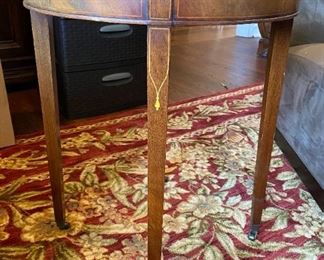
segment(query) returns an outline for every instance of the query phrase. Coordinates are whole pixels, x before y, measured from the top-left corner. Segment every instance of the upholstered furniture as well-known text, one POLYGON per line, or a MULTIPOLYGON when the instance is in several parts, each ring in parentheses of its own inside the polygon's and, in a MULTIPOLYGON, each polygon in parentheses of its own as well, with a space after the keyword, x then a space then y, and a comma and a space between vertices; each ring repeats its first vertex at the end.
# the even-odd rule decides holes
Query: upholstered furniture
POLYGON ((289 52, 287 69, 285 78, 283 95, 280 107, 280 111, 277 125, 279 130, 320 185, 324 190, 324 117, 323 113, 324 109, 324 0, 301 0, 300 10, 300 14, 296 19, 293 30, 291 45, 289 52))
POLYGON ((62 166, 56 93, 56 86, 52 29, 52 16, 117 23, 138 24, 148 25, 148 119, 148 255, 150 259, 161 259, 164 178, 166 151, 167 105, 168 96, 171 29, 172 26, 230 24, 256 22, 273 22, 271 37, 270 51, 265 88, 255 180, 251 226, 250 239, 255 239, 261 220, 262 211, 264 206, 266 182, 268 173, 278 108, 293 19, 297 12, 298 0, 275 0, 269 1, 253 0, 114 0, 25 0, 25 6, 31 10, 32 23, 40 89, 47 146, 56 222, 61 229, 70 227, 65 221, 63 189, 62 166))
POLYGON ((0 62, 0 148, 6 146, 13 145, 15 141, 13 129, 12 125, 7 96, 7 93, 5 85, 4 76, 1 63, 1 59, 0 62))

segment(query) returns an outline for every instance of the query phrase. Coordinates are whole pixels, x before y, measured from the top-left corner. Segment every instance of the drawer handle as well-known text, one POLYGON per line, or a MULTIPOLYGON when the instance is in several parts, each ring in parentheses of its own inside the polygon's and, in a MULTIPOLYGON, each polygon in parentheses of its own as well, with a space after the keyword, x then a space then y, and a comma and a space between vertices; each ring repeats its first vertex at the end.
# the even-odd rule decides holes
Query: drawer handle
POLYGON ((127 84, 133 81, 133 77, 131 73, 127 72, 122 72, 124 73, 117 73, 104 76, 101 81, 102 85, 106 86, 107 87, 118 86, 127 84))
POLYGON ((100 28, 99 31, 102 37, 107 38, 117 38, 126 37, 132 34, 133 32, 133 30, 131 26, 129 25, 119 24, 116 24, 112 25, 106 25, 100 28))

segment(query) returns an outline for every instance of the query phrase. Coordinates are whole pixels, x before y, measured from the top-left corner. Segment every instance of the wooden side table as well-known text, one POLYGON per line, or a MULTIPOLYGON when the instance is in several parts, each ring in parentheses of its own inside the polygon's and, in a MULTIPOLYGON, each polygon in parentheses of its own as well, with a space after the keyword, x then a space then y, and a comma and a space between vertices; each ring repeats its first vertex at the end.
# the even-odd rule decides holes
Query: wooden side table
POLYGON ((215 25, 260 22, 272 22, 272 27, 269 59, 267 68, 256 170, 251 219, 251 230, 248 237, 252 240, 256 239, 265 199, 265 192, 275 130, 276 121, 288 50, 290 35, 294 17, 297 13, 298 0, 186 0, 33 0, 25 0, 24 5, 31 10, 33 33, 43 114, 44 126, 46 138, 55 217, 58 227, 64 229, 69 227, 65 220, 65 214, 63 196, 63 182, 58 110, 53 41, 53 33, 52 16, 117 23, 138 24, 148 25, 148 165, 148 255, 150 259, 161 259, 164 180, 166 152, 167 112, 168 98, 171 26, 215 25))

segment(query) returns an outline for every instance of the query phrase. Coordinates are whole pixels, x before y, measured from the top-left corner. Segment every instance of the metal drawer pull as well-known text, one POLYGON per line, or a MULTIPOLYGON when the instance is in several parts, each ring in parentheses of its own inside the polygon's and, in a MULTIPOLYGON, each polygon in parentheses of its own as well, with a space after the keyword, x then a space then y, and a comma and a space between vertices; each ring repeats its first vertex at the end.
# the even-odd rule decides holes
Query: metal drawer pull
POLYGON ((131 26, 129 25, 119 24, 115 24, 113 25, 106 25, 100 28, 99 30, 101 34, 102 37, 107 38, 115 38, 126 37, 132 34, 133 32, 133 30, 131 26))
POLYGON ((104 76, 101 81, 102 85, 109 87, 113 86, 117 86, 124 85, 130 83, 133 79, 133 77, 131 73, 127 72, 122 72, 124 73, 117 73, 104 76))

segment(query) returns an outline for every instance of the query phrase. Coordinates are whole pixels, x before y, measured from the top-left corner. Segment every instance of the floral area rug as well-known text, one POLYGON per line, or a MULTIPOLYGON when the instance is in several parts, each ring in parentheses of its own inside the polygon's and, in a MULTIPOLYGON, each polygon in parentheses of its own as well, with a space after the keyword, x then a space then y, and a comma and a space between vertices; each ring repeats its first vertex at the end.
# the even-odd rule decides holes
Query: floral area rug
MULTIPOLYGON (((163 245, 163 259, 324 259, 324 215, 275 144, 267 189, 267 204, 258 241, 252 242, 245 237, 249 229, 251 198, 260 113, 262 86, 253 86, 172 106, 169 110, 168 150, 167 156, 163 245)), ((17 145, 0 151, 0 259, 147 259, 147 253, 147 178, 146 113, 142 110, 134 110, 122 117, 110 119, 99 118, 77 126, 66 127, 61 130, 64 164, 65 197, 68 222, 72 225, 69 230, 61 231, 56 228, 53 214, 44 140, 43 134, 20 138, 17 145)))

